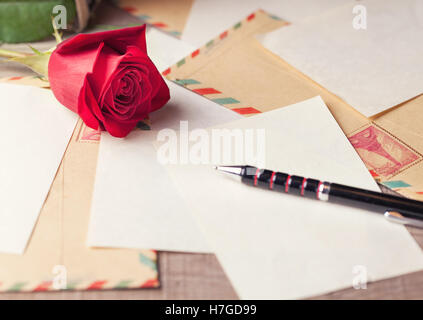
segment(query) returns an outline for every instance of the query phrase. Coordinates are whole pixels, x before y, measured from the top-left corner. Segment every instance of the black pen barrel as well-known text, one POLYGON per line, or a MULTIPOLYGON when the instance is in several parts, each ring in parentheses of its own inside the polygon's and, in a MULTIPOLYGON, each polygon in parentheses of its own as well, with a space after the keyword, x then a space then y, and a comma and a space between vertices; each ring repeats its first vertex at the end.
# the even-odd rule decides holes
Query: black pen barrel
POLYGON ((383 213, 387 211, 392 211, 397 212, 412 218, 423 218, 423 202, 410 199, 368 190, 356 188, 334 183, 330 183, 330 186, 328 194, 328 201, 332 203, 337 203, 341 204, 378 212, 383 213))
POLYGON ((240 175, 244 183, 257 187, 316 199, 364 209, 384 214, 386 211, 397 212, 410 218, 423 219, 423 202, 368 190, 351 187, 339 184, 326 182, 318 180, 264 169, 260 169, 250 166, 244 166, 240 175))

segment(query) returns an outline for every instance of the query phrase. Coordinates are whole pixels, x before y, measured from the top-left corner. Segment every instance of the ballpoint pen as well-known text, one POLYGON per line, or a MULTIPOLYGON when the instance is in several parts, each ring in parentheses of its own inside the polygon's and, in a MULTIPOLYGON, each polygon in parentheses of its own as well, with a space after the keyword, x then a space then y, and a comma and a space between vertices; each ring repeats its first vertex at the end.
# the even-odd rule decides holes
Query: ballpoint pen
POLYGON ((227 173, 235 175, 240 177, 242 182, 249 185, 285 193, 289 193, 305 197, 368 210, 383 214, 390 221, 423 228, 423 202, 382 193, 314 179, 263 169, 259 169, 252 166, 216 166, 215 169, 227 173))

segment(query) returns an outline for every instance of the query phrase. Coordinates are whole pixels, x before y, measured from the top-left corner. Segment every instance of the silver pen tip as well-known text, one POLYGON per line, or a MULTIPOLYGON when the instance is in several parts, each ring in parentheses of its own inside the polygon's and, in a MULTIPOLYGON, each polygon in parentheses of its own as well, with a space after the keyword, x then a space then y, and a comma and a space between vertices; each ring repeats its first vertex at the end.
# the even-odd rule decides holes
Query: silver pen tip
POLYGON ((242 169, 242 167, 240 166, 214 166, 215 170, 216 170, 227 173, 237 175, 241 175, 242 169))

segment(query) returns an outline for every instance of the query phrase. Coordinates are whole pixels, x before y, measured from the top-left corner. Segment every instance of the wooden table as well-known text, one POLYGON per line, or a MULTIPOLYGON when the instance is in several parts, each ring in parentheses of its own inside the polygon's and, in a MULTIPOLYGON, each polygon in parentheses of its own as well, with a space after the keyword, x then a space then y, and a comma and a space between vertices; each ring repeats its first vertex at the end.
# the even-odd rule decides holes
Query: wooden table
MULTIPOLYGON (((238 299, 234 290, 215 256, 211 254, 193 254, 162 252, 159 255, 159 266, 161 287, 157 289, 125 290, 56 292, 20 293, 0 293, 0 300, 7 299, 238 299)), ((351 288, 316 297, 314 299, 423 299, 423 271, 422 271, 368 284, 366 289, 358 290, 351 288)), ((104 6, 97 14, 97 23, 101 24, 120 25, 124 23, 130 24, 138 21, 119 10, 110 10, 110 7, 104 6)), ((0 78, 20 75, 24 76, 32 74, 24 68, 11 64, 2 64, 0 70, 0 78)), ((423 246, 423 229, 408 228, 411 233, 422 248, 423 246)), ((41 50, 50 48, 54 46, 54 42, 47 41, 36 44, 36 48, 41 50)), ((23 44, 7 48, 19 50, 28 50, 27 46, 23 44)))
MULTIPOLYGON (((61 292, 17 293, 0 293, 0 299, 238 299, 236 294, 214 255, 208 254, 190 254, 161 252, 159 256, 159 264, 161 288, 155 289, 127 290, 87 291, 61 292)), ((368 284, 367 289, 356 290, 351 288, 316 297, 315 299, 423 299, 423 271, 422 271, 368 284)), ((419 243, 423 243, 423 233, 420 229, 418 237, 419 243)))

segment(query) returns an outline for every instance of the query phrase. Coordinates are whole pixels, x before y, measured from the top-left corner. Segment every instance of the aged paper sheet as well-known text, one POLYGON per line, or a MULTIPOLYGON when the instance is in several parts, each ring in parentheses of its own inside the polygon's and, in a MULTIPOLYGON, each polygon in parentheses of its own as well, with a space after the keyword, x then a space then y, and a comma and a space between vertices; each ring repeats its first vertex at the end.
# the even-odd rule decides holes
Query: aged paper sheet
POLYGON ((77 121, 77 116, 58 103, 51 92, 44 89, 27 86, 21 86, 9 84, 0 84, 0 94, 2 98, 0 124, 0 144, 3 154, 0 160, 0 252, 22 254, 25 249, 62 158, 77 121))

